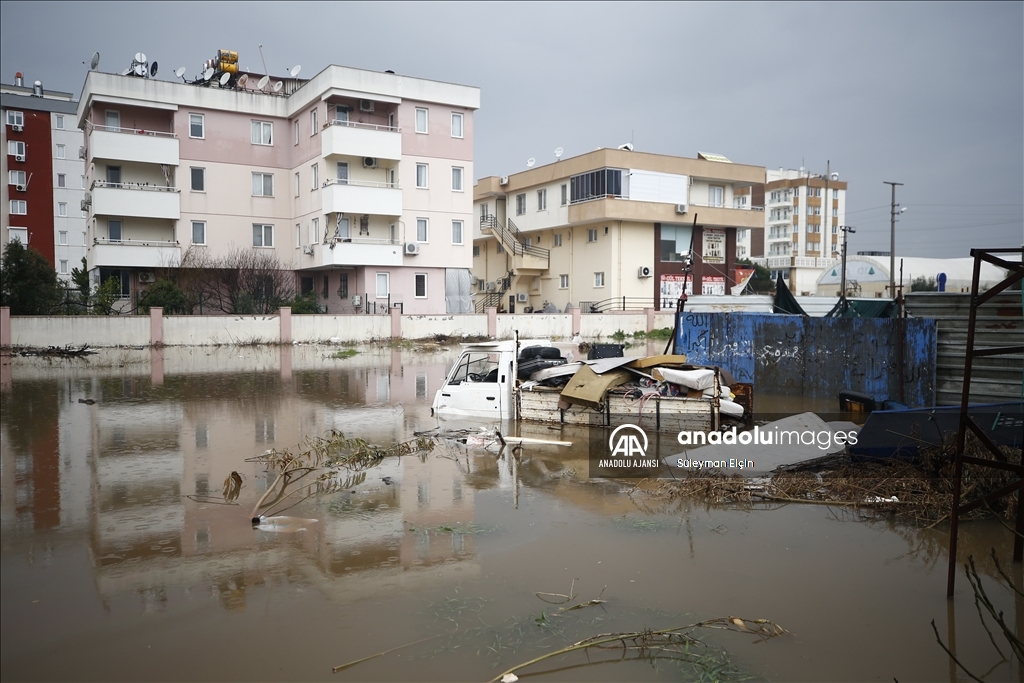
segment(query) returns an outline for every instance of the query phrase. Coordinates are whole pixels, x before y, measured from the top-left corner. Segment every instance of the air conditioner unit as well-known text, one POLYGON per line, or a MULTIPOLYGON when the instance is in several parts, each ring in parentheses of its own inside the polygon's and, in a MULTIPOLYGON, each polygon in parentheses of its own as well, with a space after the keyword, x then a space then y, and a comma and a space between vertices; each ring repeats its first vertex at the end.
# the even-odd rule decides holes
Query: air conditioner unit
POLYGON ((516 299, 517 303, 528 303, 529 299, 529 295, 525 292, 521 292, 516 295, 516 299))
POLYGON ((509 177, 507 176, 501 176, 499 179, 499 185, 502 186, 508 185, 509 181, 509 177))
POLYGON ((87 212, 90 205, 90 203, 85 200, 81 200, 80 204, 80 208, 82 212, 87 212))
POLYGON ((420 247, 418 243, 413 242, 405 243, 404 252, 407 255, 416 255, 420 253, 420 247))
POLYGON ((359 110, 363 112, 374 113, 374 102, 369 100, 361 99, 359 101, 359 110))
POLYGON ((314 247, 311 243, 310 245, 304 245, 303 248, 303 253, 309 255, 313 255, 314 253, 314 247))
POLYGON ((80 159, 85 159, 86 157, 86 149, 84 146, 80 146, 79 150, 78 155, 80 159))
POLYGON ((153 273, 148 271, 140 271, 138 274, 138 279, 139 283, 146 284, 155 282, 155 277, 153 273))
POLYGON ((19 125, 16 124, 12 125, 12 130, 15 132, 21 132, 24 130, 22 125, 19 125))
POLYGON ((377 159, 372 157, 363 157, 363 168, 377 168, 377 159))
POLYGON ((22 191, 22 192, 26 191, 27 187, 27 185, 23 184, 18 184, 15 186, 17 191, 22 191))
POLYGON ((92 200, 92 197, 91 192, 85 192, 84 196, 83 203, 87 205, 91 204, 92 200))
POLYGON ((18 154, 16 155, 15 156, 15 160, 19 162, 23 162, 27 159, 25 154, 18 154))
POLYGON ((490 292, 495 292, 497 287, 496 282, 490 281, 485 283, 485 291, 490 292))
POLYGON ((688 209, 688 204, 677 204, 675 210, 677 214, 683 214, 687 213, 688 209))
POLYGON ((645 266, 641 266, 638 270, 638 278, 647 278, 652 276, 652 268, 645 266))

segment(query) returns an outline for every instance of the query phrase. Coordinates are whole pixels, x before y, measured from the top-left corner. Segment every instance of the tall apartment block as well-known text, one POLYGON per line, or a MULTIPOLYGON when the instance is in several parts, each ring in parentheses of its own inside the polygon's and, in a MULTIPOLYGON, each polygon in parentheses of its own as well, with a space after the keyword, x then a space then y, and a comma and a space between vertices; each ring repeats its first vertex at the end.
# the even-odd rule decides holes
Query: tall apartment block
POLYGON ((0 162, 5 180, 1 187, 0 236, 4 244, 16 239, 43 255, 53 266, 62 280, 69 282, 71 268, 80 267, 85 251, 85 220, 81 205, 84 194, 84 164, 79 155, 84 137, 76 122, 76 104, 71 93, 47 90, 37 81, 31 86, 24 85, 22 74, 18 73, 13 84, 0 84, 0 106, 3 125, 0 142, 5 151, 0 162))
POLYGON ((297 291, 318 293, 321 307, 334 314, 400 307, 408 314, 470 311, 472 194, 466 186, 473 175, 473 113, 479 106, 479 88, 333 65, 309 79, 271 77, 237 70, 237 53, 222 51, 191 81, 179 69, 179 82, 148 79, 134 61, 128 75, 89 72, 76 115, 85 135, 88 265, 96 281, 119 277, 125 298, 154 280, 154 270, 179 266, 190 250, 214 261, 244 249, 274 256, 282 269, 295 273, 297 291))

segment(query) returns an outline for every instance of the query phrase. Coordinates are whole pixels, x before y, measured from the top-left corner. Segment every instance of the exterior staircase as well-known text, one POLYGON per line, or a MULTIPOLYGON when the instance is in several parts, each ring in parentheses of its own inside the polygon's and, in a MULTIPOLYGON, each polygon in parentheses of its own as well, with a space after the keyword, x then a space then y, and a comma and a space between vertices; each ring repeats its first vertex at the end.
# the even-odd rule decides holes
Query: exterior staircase
POLYGON ((494 235, 510 257, 510 268, 506 276, 498 280, 495 291, 487 292, 482 296, 478 296, 475 302, 475 310, 480 313, 489 307, 500 307, 503 303, 503 298, 506 292, 517 284, 520 278, 537 276, 549 270, 550 250, 528 243, 512 220, 510 218, 504 225, 495 215, 481 216, 480 223, 481 233, 494 235))

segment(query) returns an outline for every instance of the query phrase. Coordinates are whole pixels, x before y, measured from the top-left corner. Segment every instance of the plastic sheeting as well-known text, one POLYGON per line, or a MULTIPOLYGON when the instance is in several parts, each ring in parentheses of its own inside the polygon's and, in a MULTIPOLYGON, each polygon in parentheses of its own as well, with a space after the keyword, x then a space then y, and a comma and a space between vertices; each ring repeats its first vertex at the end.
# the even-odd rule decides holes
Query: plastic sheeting
POLYGON ((472 298, 471 275, 470 269, 457 269, 451 268, 445 270, 445 286, 446 314, 474 313, 472 298))

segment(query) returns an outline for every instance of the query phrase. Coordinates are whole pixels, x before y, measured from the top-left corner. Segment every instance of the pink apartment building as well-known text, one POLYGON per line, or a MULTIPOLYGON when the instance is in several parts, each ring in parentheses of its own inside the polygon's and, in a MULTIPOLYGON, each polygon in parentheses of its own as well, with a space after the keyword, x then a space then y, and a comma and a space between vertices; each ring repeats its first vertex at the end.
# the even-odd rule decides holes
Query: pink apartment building
POLYGON ((81 156, 85 160, 88 263, 94 282, 119 276, 126 299, 153 282, 155 272, 179 266, 187 250, 201 250, 215 259, 240 248, 271 252, 283 268, 295 274, 297 291, 316 291, 328 313, 379 312, 392 305, 414 314, 471 312, 473 133, 473 112, 479 108, 479 88, 332 65, 310 79, 261 79, 259 74, 235 74, 183 83, 90 71, 78 107, 78 123, 86 134, 81 156))

